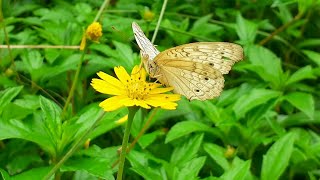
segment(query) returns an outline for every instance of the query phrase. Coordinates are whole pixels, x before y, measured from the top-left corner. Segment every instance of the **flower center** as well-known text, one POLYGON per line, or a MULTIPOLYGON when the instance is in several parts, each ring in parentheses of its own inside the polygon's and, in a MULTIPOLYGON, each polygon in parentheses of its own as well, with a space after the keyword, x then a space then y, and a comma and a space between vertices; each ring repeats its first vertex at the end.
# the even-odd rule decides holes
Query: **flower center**
POLYGON ((127 90, 128 96, 129 97, 132 99, 141 100, 145 99, 146 97, 149 93, 151 89, 150 84, 145 82, 146 81, 138 80, 133 80, 131 79, 126 86, 127 86, 127 90))

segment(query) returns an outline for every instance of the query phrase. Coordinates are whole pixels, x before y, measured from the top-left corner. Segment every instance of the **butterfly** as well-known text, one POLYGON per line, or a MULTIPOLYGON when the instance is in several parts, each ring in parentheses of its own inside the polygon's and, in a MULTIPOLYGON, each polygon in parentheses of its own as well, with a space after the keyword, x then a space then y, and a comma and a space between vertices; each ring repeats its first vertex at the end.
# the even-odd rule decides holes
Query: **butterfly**
POLYGON ((140 54, 144 65, 148 73, 151 78, 156 78, 162 85, 174 87, 174 92, 183 95, 190 100, 198 99, 204 101, 202 100, 212 99, 219 96, 223 89, 224 85, 224 79, 223 74, 228 74, 233 64, 243 59, 243 48, 239 45, 227 42, 199 42, 186 44, 171 48, 161 52, 157 49, 145 35, 137 23, 133 22, 132 27, 135 39, 140 49, 140 54))

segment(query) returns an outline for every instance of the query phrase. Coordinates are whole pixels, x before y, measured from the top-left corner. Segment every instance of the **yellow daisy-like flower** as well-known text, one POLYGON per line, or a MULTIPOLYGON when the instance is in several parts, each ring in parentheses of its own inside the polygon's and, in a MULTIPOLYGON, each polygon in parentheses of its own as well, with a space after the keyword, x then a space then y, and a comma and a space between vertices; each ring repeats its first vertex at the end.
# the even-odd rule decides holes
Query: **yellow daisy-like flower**
POLYGON ((80 46, 80 50, 83 50, 85 48, 86 44, 86 39, 88 39, 94 42, 99 42, 99 40, 102 35, 102 27, 100 23, 98 22, 92 22, 94 23, 90 24, 86 30, 86 31, 83 36, 82 39, 80 46))
POLYGON ((161 84, 156 83, 152 83, 146 82, 146 71, 138 66, 134 67, 130 76, 122 66, 114 67, 115 74, 117 75, 118 79, 107 74, 103 72, 98 72, 97 74, 101 79, 93 78, 91 84, 95 90, 101 93, 112 95, 115 95, 107 99, 100 103, 99 106, 103 108, 106 111, 111 111, 115 110, 124 106, 139 106, 144 108, 149 109, 153 106, 171 110, 176 109, 177 104, 178 103, 174 102, 180 100, 180 95, 176 94, 161 94, 173 90, 173 87, 160 88, 161 84))

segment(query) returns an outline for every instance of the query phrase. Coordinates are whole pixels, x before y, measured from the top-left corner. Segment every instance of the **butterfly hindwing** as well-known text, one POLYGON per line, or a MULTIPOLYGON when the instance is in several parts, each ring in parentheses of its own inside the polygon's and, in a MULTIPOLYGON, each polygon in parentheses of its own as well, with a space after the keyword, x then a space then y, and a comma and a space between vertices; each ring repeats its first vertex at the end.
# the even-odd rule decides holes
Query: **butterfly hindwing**
POLYGON ((173 60, 164 60, 163 64, 159 66, 159 74, 156 74, 158 80, 162 83, 175 88, 173 92, 181 94, 191 100, 195 99, 202 100, 211 99, 219 96, 223 88, 224 84, 224 79, 220 71, 209 66, 201 63, 195 62, 187 62, 177 59, 173 60))

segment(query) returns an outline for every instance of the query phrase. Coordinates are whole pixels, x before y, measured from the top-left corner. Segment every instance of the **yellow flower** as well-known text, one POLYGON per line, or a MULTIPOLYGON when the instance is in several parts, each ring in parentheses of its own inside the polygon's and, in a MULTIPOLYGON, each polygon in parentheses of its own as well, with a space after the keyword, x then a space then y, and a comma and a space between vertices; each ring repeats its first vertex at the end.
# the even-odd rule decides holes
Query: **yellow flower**
POLYGON ((82 39, 80 46, 80 50, 83 50, 85 48, 86 44, 86 39, 87 39, 91 40, 95 42, 99 42, 99 40, 102 35, 102 27, 100 23, 98 22, 92 22, 94 23, 90 24, 86 30, 86 31, 83 36, 82 39))
POLYGON ((101 93, 112 95, 115 95, 107 99, 100 103, 99 106, 103 108, 106 111, 112 111, 120 108, 126 106, 139 106, 148 109, 152 108, 150 106, 163 108, 171 110, 176 109, 177 104, 178 103, 174 102, 180 100, 180 95, 176 94, 161 94, 173 90, 173 87, 161 88, 161 84, 156 83, 152 83, 146 82, 146 71, 138 66, 134 67, 130 76, 122 66, 114 67, 115 74, 117 75, 118 79, 107 74, 103 72, 98 72, 97 75, 102 79, 92 79, 91 84, 95 90, 101 93))

